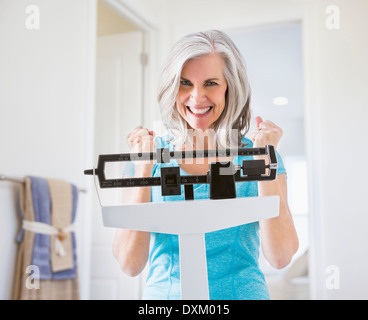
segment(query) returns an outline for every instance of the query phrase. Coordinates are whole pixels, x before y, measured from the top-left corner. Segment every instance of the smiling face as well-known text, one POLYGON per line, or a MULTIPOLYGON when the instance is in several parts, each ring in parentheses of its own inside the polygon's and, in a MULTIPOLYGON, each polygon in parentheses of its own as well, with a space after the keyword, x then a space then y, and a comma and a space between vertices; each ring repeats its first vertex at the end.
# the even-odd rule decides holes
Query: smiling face
POLYGON ((180 114, 187 122, 190 128, 205 130, 212 127, 214 123, 221 115, 225 107, 225 96, 227 88, 227 83, 223 73, 224 67, 224 60, 217 54, 209 54, 196 58, 192 59, 186 62, 182 70, 179 90, 176 99, 176 106, 180 114))

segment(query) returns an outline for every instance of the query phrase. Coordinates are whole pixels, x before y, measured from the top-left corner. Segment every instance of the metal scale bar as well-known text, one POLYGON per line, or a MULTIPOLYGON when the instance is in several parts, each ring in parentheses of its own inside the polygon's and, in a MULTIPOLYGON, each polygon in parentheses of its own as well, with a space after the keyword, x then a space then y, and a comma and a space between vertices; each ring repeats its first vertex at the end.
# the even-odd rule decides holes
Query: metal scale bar
MULTIPOLYGON (((151 186, 158 186, 162 185, 162 181, 161 177, 144 177, 134 178, 106 179, 105 172, 105 164, 109 162, 140 161, 155 161, 158 163, 168 163, 173 159, 196 158, 218 157, 245 156, 250 156, 267 155, 269 159, 269 165, 265 165, 264 160, 249 160, 243 161, 243 166, 237 168, 233 174, 236 182, 247 181, 254 181, 273 180, 276 178, 277 164, 277 160, 274 147, 270 145, 260 148, 243 148, 233 149, 215 150, 171 151, 167 148, 157 149, 157 152, 143 153, 135 153, 105 154, 99 155, 97 168, 84 170, 84 174, 89 175, 97 175, 101 188, 140 187, 151 186), (270 174, 259 174, 262 170, 268 168, 270 174), (243 171, 243 175, 240 174, 241 168, 243 171), (248 170, 248 165, 252 168, 248 170), (254 170, 258 172, 255 175, 254 170), (253 162, 255 165, 250 166, 253 162)), ((209 183, 209 175, 187 175, 185 176, 180 176, 180 184, 184 185, 191 184, 196 184, 209 183)))

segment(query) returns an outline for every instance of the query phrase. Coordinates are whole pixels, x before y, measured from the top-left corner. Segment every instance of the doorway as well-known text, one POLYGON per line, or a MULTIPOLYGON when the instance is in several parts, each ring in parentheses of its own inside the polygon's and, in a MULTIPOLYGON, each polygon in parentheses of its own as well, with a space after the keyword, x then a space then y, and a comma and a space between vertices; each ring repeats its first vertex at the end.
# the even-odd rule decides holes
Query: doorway
MULTIPOLYGON (((302 42, 302 29, 300 21, 275 25, 266 25, 243 30, 229 30, 229 34, 241 52, 247 65, 248 75, 252 92, 252 103, 251 103, 253 123, 256 116, 260 116, 265 120, 270 120, 280 126, 284 132, 278 148, 287 171, 288 187, 288 200, 299 239, 299 249, 289 266, 281 270, 277 270, 270 266, 261 253, 260 265, 265 275, 269 288, 271 299, 309 299, 308 259, 309 239, 309 223, 307 167, 305 144, 304 115, 304 110, 302 42)), ((254 124, 251 128, 250 133, 255 129, 254 124)))

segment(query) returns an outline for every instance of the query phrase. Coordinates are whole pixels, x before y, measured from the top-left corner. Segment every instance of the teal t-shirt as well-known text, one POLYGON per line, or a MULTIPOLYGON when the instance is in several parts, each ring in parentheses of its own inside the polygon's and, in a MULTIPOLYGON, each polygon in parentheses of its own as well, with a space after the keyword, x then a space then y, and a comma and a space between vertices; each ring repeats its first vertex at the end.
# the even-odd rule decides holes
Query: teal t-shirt
MULTIPOLYGON (((258 221, 236 227, 221 230, 205 234, 206 250, 210 300, 261 300, 270 299, 264 276, 258 265, 260 241, 258 221)), ((180 272, 178 235, 155 233, 151 232, 150 240, 149 271, 142 299, 152 300, 174 300, 180 299, 180 272)), ((254 197, 258 196, 257 182, 236 182, 236 191, 237 197, 254 197)), ((181 186, 182 190, 181 195, 175 196, 161 196, 161 186, 151 187, 151 202, 184 201, 184 186, 181 186)), ((209 199, 209 184, 199 184, 194 186, 194 199, 209 199)), ((179 166, 175 159, 168 163, 155 163, 151 176, 156 177, 160 176, 160 167, 179 166)), ((169 148, 172 152, 175 148, 169 141, 168 136, 163 137, 156 137, 157 148, 169 148)), ((278 174, 286 172, 280 156, 277 152, 278 168, 278 174)), ((233 163, 241 165, 243 161, 252 157, 235 157, 233 163)), ((253 147, 252 141, 244 137, 245 147, 253 147)), ((188 174, 180 168, 180 175, 188 174)), ((130 176, 134 174, 129 171, 130 176)))

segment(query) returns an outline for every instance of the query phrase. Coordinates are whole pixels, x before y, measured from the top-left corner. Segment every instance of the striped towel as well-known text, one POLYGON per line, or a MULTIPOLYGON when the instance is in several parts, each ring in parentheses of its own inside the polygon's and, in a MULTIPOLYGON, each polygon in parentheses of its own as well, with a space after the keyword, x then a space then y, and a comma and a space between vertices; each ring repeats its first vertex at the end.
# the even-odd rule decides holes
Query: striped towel
MULTIPOLYGON (((34 216, 34 221, 41 222, 61 229, 71 224, 75 221, 78 198, 78 191, 75 185, 56 179, 47 179, 30 176, 31 184, 31 188, 34 216)), ((31 263, 39 268, 39 275, 40 279, 68 279, 75 278, 77 273, 77 265, 76 242, 75 233, 71 232, 66 235, 65 239, 61 241, 65 251, 65 255, 61 256, 55 253, 54 246, 55 239, 58 235, 53 235, 38 233, 34 233, 33 249, 31 263)), ((18 237, 18 242, 22 241, 24 230, 22 229, 18 237)), ((20 213, 23 219, 23 217, 20 205, 20 213)))

